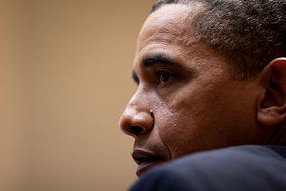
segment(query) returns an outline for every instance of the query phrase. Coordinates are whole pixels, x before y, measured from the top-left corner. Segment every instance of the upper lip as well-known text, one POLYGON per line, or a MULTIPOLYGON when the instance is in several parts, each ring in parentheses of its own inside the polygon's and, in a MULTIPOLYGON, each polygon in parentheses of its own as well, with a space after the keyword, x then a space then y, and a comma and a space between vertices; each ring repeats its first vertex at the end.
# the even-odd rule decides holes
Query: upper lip
POLYGON ((135 148, 132 153, 132 156, 135 162, 139 165, 143 163, 150 163, 158 161, 164 161, 164 158, 161 156, 157 155, 153 152, 149 150, 137 148, 135 148))

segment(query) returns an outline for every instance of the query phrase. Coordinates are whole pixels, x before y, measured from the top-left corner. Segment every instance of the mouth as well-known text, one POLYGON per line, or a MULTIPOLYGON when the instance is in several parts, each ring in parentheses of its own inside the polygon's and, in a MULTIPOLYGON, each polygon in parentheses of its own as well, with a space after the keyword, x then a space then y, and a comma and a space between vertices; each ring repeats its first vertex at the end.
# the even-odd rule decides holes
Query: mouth
POLYGON ((138 164, 138 167, 136 173, 137 176, 140 176, 145 172, 151 168, 160 164, 161 164, 166 161, 162 156, 157 155, 151 151, 142 149, 134 149, 132 153, 133 160, 138 164))

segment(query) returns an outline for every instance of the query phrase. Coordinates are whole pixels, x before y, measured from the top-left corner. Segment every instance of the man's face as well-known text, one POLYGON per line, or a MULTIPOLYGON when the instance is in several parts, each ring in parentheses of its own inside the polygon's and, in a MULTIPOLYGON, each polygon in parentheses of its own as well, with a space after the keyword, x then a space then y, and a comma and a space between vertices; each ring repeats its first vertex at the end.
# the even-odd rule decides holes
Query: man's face
POLYGON ((134 137, 135 141, 132 156, 138 164, 137 175, 139 176, 149 168, 162 163, 190 153, 234 145, 249 144, 258 142, 256 123, 256 101, 258 93, 257 86, 257 81, 255 77, 244 81, 232 80, 229 66, 221 55, 190 36, 188 28, 192 15, 188 7, 181 5, 166 5, 151 14, 143 26, 138 38, 137 50, 133 67, 133 77, 139 87, 130 101, 120 119, 120 127, 125 133, 134 137))

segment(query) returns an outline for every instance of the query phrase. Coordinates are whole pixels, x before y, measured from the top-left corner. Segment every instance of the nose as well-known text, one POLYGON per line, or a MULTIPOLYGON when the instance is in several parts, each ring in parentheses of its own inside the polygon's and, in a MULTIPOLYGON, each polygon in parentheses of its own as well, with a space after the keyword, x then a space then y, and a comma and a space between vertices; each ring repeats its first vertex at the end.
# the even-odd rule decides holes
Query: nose
POLYGON ((131 136, 136 137, 140 135, 145 134, 151 131, 153 127, 154 123, 154 118, 153 111, 149 109, 148 108, 146 104, 145 106, 143 101, 140 102, 136 99, 132 99, 127 106, 120 118, 119 125, 122 131, 126 134, 131 136))

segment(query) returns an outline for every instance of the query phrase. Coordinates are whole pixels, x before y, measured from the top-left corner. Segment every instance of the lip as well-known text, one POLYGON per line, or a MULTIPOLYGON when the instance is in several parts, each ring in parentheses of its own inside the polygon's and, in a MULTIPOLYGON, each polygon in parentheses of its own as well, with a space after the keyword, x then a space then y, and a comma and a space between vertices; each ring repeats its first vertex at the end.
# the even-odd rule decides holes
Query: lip
POLYGON ((151 168, 160 164, 164 162, 165 161, 163 157, 155 154, 155 153, 149 150, 141 149, 134 149, 132 153, 133 160, 138 164, 137 170, 136 173, 137 176, 140 176, 145 172, 151 168))

